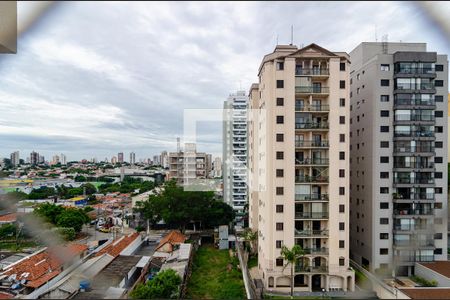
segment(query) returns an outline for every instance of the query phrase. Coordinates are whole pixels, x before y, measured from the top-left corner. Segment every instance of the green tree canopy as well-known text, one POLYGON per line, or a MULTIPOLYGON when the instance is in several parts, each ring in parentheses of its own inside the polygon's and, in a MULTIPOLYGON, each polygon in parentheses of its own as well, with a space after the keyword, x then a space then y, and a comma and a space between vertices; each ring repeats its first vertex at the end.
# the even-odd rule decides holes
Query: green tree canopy
POLYGON ((83 224, 85 224, 89 222, 89 218, 86 213, 83 210, 71 208, 69 209, 65 209, 61 214, 57 216, 56 221, 56 225, 60 227, 69 228, 73 228, 77 233, 81 231, 82 229, 83 224))
POLYGON ((130 294, 133 299, 174 299, 178 298, 179 292, 179 286, 181 283, 181 278, 174 270, 170 269, 165 270, 160 272, 152 279, 145 284, 138 284, 134 290, 130 294))

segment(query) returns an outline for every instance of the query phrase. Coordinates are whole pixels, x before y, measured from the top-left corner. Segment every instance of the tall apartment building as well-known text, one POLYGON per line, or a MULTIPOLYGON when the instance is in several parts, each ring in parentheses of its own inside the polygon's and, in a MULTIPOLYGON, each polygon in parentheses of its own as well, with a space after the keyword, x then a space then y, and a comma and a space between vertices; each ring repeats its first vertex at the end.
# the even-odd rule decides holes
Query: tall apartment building
POLYGON ((60 158, 61 165, 66 165, 67 163, 67 159, 66 155, 61 153, 60 158))
POLYGON ((136 161, 136 157, 134 152, 130 152, 130 164, 134 165, 136 161))
POLYGON ((61 163, 60 162, 60 157, 58 155, 54 155, 52 158, 52 162, 50 163, 55 164, 61 163))
POLYGON ((351 133, 351 255, 354 260, 371 271, 399 275, 408 275, 414 273, 414 261, 447 260, 447 131, 448 64, 447 56, 427 51, 424 43, 386 43, 362 43, 351 52, 351 133))
POLYGON ((349 57, 347 53, 329 51, 315 44, 300 49, 292 45, 286 46, 278 45, 273 52, 264 57, 259 70, 259 84, 252 85, 250 92, 250 109, 260 111, 251 114, 249 123, 250 207, 250 224, 258 233, 258 268, 266 289, 290 290, 290 267, 284 268, 286 264, 280 253, 283 244, 290 248, 295 244, 300 245, 305 251, 305 255, 295 263, 294 291, 303 291, 339 289, 346 291, 354 289, 354 273, 349 267, 349 68, 349 57))
POLYGON ((222 161, 220 157, 215 157, 213 164, 213 177, 216 178, 222 177, 222 161))
POLYGON ((160 155, 154 155, 153 158, 153 165, 161 165, 161 163, 160 159, 161 159, 160 155))
POLYGON ((20 163, 20 158, 19 151, 14 151, 16 152, 11 153, 10 157, 11 163, 14 167, 18 166, 20 163))
POLYGON ((248 200, 247 195, 247 121, 248 97, 244 91, 239 91, 234 94, 231 94, 224 103, 223 130, 223 152, 224 166, 223 170, 224 188, 224 201, 234 208, 236 214, 236 220, 238 225, 243 225, 244 207, 248 200))
POLYGON ((124 154, 123 152, 119 152, 118 155, 118 162, 120 163, 124 163, 124 154))
POLYGON ((30 155, 30 164, 33 165, 37 165, 39 162, 39 153, 38 153, 34 151, 32 151, 30 155))
POLYGON ((161 152, 160 158, 161 166, 164 168, 169 168, 169 162, 168 155, 167 151, 162 151, 164 152, 161 152))
POLYGON ((168 156, 169 160, 169 179, 175 179, 179 185, 184 185, 191 184, 197 179, 207 179, 207 154, 203 152, 197 152, 195 143, 186 143, 183 151, 179 146, 177 152, 170 152, 168 156))

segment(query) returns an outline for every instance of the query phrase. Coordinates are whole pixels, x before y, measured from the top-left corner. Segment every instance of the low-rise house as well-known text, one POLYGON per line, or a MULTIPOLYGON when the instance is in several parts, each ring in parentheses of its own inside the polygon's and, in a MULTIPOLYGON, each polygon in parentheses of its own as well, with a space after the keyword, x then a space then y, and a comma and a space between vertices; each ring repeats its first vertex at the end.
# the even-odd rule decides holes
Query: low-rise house
POLYGON ((178 246, 186 241, 187 237, 180 232, 178 231, 174 230, 168 233, 165 237, 164 236, 154 251, 159 252, 170 253, 174 251, 177 246, 178 246))
POLYGON ((12 224, 16 223, 17 219, 17 214, 15 213, 6 213, 8 214, 1 215, 0 218, 0 226, 6 224, 12 224))

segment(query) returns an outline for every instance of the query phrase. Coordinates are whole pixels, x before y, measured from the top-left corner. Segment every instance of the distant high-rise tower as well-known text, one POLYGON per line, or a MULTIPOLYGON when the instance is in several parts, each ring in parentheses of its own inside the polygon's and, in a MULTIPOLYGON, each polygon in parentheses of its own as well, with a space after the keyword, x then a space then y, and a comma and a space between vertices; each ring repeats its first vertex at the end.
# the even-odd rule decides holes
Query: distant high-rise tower
POLYGON ((11 163, 14 167, 18 166, 20 162, 19 151, 14 151, 16 152, 11 153, 10 157, 11 161, 11 163))
POLYGON ((136 153, 132 152, 130 154, 130 164, 134 165, 135 163, 135 154, 136 153))
POLYGON ((161 151, 160 160, 161 166, 164 168, 169 168, 169 162, 168 155, 167 151, 163 151, 162 153, 161 151))
POLYGON ((33 165, 37 165, 39 162, 39 153, 38 153, 34 151, 32 151, 30 155, 30 164, 33 165))
POLYGON ((67 163, 67 159, 66 155, 61 153, 60 158, 61 165, 66 165, 67 163))
POLYGON ((119 152, 118 155, 118 162, 120 163, 124 163, 124 156, 123 152, 119 152))
POLYGON ((153 155, 153 165, 161 165, 160 158, 160 156, 159 155, 155 155, 154 157, 153 155))
POLYGON ((56 164, 60 163, 60 157, 58 155, 54 155, 52 158, 52 160, 51 164, 56 164))
POLYGON ((117 157, 115 156, 114 155, 111 159, 111 163, 114 164, 118 163, 117 162, 117 157))

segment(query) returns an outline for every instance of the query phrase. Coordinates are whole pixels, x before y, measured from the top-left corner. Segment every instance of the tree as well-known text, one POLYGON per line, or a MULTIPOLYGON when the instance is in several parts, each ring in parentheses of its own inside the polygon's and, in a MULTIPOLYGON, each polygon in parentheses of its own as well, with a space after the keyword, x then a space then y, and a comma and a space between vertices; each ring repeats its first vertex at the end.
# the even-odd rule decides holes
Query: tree
POLYGON ((45 203, 40 205, 34 210, 34 214, 41 217, 42 218, 46 221, 53 224, 56 224, 56 220, 59 215, 64 211, 64 207, 53 204, 47 203, 45 203))
POLYGON ((282 246, 281 251, 281 255, 286 262, 285 266, 283 267, 286 268, 290 263, 291 269, 291 273, 290 277, 291 281, 291 297, 293 297, 294 277, 294 266, 298 259, 303 257, 305 253, 303 249, 298 245, 294 245, 290 250, 287 246, 282 246))
POLYGON ((46 199, 52 196, 56 195, 56 190, 53 188, 43 186, 37 189, 33 189, 29 195, 28 194, 28 199, 46 199))
POLYGON ((83 224, 84 224, 88 223, 90 219, 84 211, 79 209, 69 208, 71 209, 65 209, 61 214, 57 216, 56 221, 56 225, 60 227, 71 228, 73 228, 77 233, 81 231, 82 229, 83 224))
POLYGON ((131 298, 136 299, 174 299, 178 298, 179 294, 179 286, 182 281, 180 276, 172 269, 167 269, 160 272, 151 280, 144 284, 138 284, 134 290, 130 294, 131 298))
POLYGON ((250 246, 250 252, 253 253, 254 253, 257 248, 256 244, 254 243, 258 240, 258 236, 257 231, 253 231, 249 228, 246 228, 243 233, 242 235, 245 241, 249 242, 250 246))
POLYGON ((77 175, 77 177, 76 175, 74 179, 75 181, 76 182, 86 182, 86 177, 81 175, 77 175))
MULTIPOLYGON (((136 204, 135 212, 139 212, 143 218, 147 221, 147 227, 153 226, 161 220, 161 208, 159 207, 160 201, 157 200, 158 196, 154 195, 150 195, 148 200, 146 201, 138 201, 136 204)), ((148 227, 147 230, 149 229, 148 227)))

